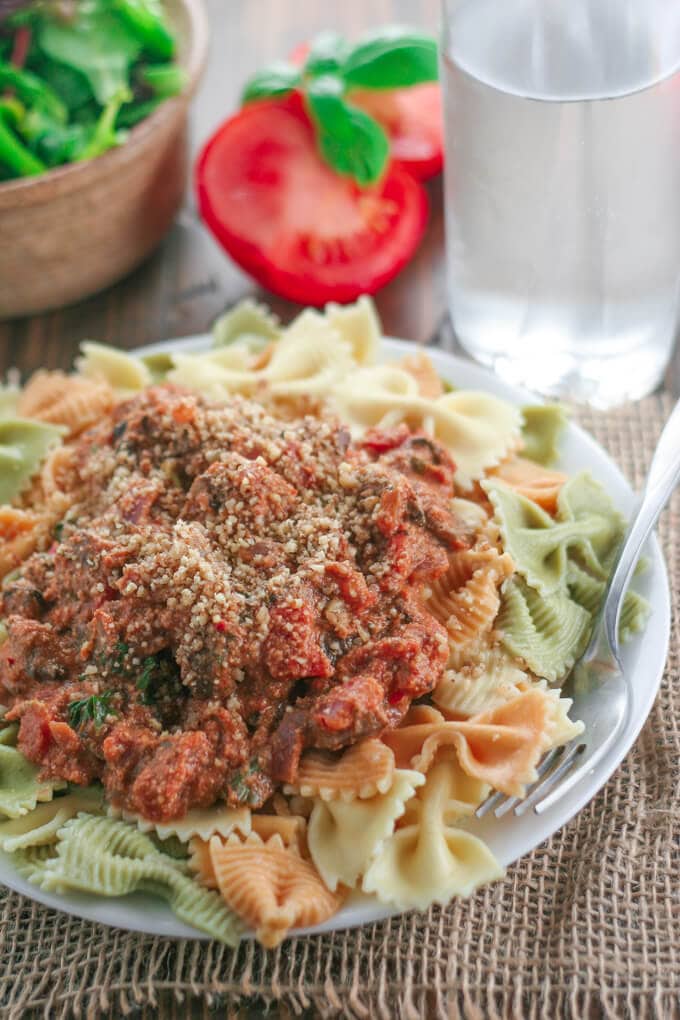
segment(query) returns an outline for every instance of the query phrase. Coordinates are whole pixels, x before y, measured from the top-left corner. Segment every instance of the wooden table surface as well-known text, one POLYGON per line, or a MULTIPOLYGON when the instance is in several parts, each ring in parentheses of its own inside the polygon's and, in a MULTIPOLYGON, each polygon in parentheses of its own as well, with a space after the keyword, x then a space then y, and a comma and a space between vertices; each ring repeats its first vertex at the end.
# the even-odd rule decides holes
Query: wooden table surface
MULTIPOLYGON (((24 373, 40 366, 70 368, 80 341, 88 337, 130 348, 157 340, 205 331, 217 315, 244 295, 256 295, 270 301, 285 322, 293 317, 298 307, 265 294, 227 258, 199 222, 191 192, 173 230, 150 260, 119 284, 83 302, 60 311, 0 323, 0 373, 15 365, 24 373)), ((206 0, 211 26, 211 49, 208 67, 192 111, 192 141, 194 153, 223 118, 236 108, 240 89, 247 76, 261 66, 288 53, 295 44, 331 26, 353 38, 369 28, 391 22, 409 23, 438 32, 439 0, 347 0, 331 4, 322 0, 206 0)), ((430 186, 431 218, 425 239, 414 261, 376 299, 387 332, 424 342, 437 336, 445 320, 443 225, 441 183, 439 179, 430 186)))

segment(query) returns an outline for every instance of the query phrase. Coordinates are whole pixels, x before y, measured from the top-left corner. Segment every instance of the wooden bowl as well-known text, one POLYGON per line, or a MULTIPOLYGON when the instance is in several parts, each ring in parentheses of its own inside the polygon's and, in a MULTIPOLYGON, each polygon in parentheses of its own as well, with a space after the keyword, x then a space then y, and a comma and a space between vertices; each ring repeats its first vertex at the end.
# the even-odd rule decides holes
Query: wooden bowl
POLYGON ((106 287, 124 276, 151 253, 169 228, 184 197, 188 167, 188 107, 204 67, 207 50, 208 29, 203 0, 168 0, 168 11, 179 41, 179 58, 190 78, 183 94, 165 101, 151 116, 132 129, 126 143, 96 159, 51 170, 41 176, 0 183, 0 318, 34 313, 72 303, 106 287))

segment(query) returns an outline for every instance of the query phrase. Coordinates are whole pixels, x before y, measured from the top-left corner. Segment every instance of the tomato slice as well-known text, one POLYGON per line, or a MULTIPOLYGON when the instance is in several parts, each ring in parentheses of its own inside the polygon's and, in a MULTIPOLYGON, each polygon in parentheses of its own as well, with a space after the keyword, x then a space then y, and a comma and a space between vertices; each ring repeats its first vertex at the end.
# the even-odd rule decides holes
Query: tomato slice
POLYGON ((364 189, 333 172, 319 157, 313 129, 298 93, 281 99, 252 102, 223 124, 202 149, 195 171, 199 210, 208 227, 232 258, 266 288, 290 300, 319 306, 329 301, 350 302, 362 293, 372 293, 392 279, 413 255, 426 227, 428 199, 421 185, 398 165, 390 165, 378 184, 364 189))
POLYGON ((441 172, 443 165, 443 118, 441 89, 439 83, 433 82, 396 90, 354 90, 347 96, 349 101, 359 106, 382 124, 390 138, 392 157, 417 178, 425 180, 441 172))

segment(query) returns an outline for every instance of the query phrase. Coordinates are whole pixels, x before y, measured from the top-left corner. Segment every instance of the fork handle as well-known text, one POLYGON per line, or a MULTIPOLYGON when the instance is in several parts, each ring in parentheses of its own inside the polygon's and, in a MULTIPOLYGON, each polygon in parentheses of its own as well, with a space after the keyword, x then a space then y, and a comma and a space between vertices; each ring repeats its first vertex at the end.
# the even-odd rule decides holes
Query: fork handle
POLYGON ((602 609, 602 616, 607 639, 611 650, 618 660, 619 656, 618 629, 624 597, 643 548, 663 509, 680 479, 680 401, 678 401, 665 425, 658 442, 636 512, 631 520, 608 585, 602 609))

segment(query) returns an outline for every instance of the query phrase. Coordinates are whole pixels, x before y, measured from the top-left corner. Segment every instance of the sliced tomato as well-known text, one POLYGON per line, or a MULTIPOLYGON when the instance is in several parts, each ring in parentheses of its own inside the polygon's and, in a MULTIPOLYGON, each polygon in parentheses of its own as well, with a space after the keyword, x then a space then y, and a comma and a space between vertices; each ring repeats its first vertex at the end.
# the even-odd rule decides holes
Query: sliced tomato
POLYGON ((329 301, 349 302, 362 293, 372 293, 392 279, 413 255, 423 235, 427 218, 427 197, 421 185, 398 165, 390 165, 378 184, 363 189, 332 171, 319 157, 313 129, 300 96, 295 93, 283 99, 250 103, 221 126, 201 151, 195 172, 200 215, 231 257, 266 288, 290 300, 319 306, 329 301))
POLYGON ((353 90, 348 96, 349 101, 359 106, 382 124, 390 138, 392 157, 417 178, 427 179, 441 172, 443 165, 443 119, 441 89, 438 83, 434 82, 393 90, 353 90))

